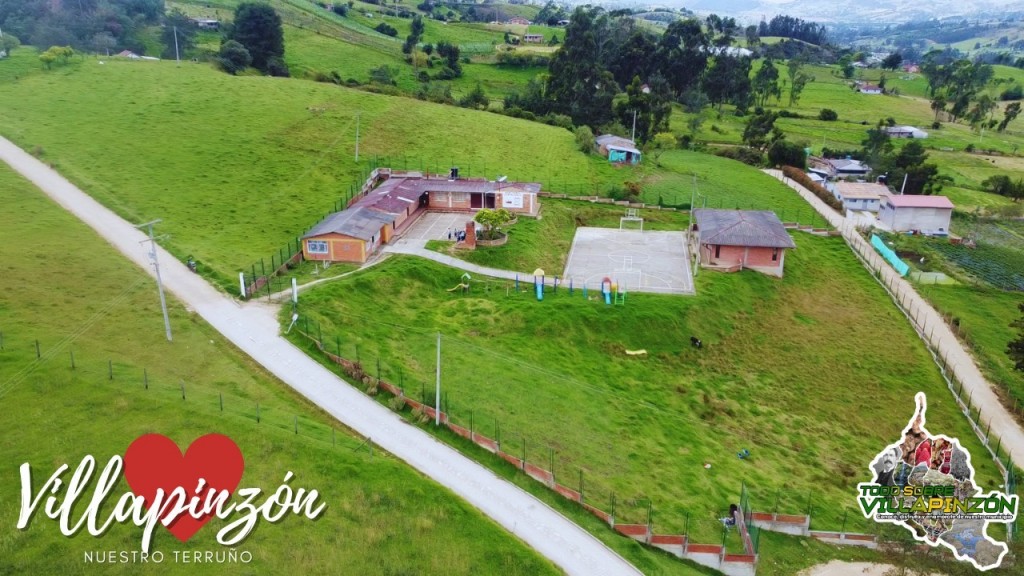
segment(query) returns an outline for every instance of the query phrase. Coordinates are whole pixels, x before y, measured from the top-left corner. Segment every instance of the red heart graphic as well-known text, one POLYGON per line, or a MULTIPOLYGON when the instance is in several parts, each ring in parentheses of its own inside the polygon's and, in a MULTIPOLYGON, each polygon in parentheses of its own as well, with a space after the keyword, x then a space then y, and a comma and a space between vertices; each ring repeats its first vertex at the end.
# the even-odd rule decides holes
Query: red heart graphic
MULTIPOLYGON (((146 434, 136 439, 128 448, 124 457, 124 477, 134 494, 143 498, 147 509, 153 505, 158 488, 163 490, 165 502, 175 488, 180 487, 186 492, 187 502, 195 495, 200 478, 206 481, 199 495, 200 504, 197 508, 202 509, 210 489, 233 493, 240 481, 244 468, 244 462, 240 448, 228 437, 221 434, 209 434, 196 439, 183 455, 175 442, 162 434, 146 434)), ((180 515, 166 528, 184 543, 214 516, 212 512, 197 519, 186 512, 180 515)), ((161 520, 170 515, 170 507, 161 520)))

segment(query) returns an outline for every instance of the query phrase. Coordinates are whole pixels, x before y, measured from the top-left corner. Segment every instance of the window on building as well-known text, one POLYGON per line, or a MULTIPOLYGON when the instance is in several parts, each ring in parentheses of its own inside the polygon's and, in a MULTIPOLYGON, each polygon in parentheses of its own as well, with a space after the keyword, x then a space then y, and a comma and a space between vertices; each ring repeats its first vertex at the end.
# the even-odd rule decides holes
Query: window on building
POLYGON ((772 261, 778 261, 779 253, 779 248, 773 248, 772 251, 772 261))
POLYGON ((470 199, 470 194, 466 192, 452 192, 451 197, 453 202, 468 202, 470 199))
POLYGON ((721 245, 716 245, 715 248, 715 256, 716 258, 720 257, 720 251, 721 245))
POLYGON ((328 242, 325 241, 309 240, 307 242, 307 251, 312 254, 328 254, 328 242))

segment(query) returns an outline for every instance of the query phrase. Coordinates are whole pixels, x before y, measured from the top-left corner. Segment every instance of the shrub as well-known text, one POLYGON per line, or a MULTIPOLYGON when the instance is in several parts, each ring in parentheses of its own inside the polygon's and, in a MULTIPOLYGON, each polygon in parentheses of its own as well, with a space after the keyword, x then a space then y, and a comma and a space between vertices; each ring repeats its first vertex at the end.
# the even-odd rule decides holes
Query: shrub
POLYGON ((803 116, 798 113, 785 109, 778 111, 778 117, 791 118, 802 118, 803 116))
POLYGON ((591 129, 587 126, 581 126, 574 131, 575 140, 578 148, 580 151, 588 154, 594 152, 596 147, 596 143, 594 135, 591 129))
POLYGON ((714 153, 715 155, 740 161, 751 166, 762 166, 764 163, 764 155, 757 149, 746 147, 735 146, 735 147, 718 148, 714 153))
POLYGON ((563 114, 550 113, 540 117, 540 121, 548 125, 560 127, 572 131, 574 126, 571 117, 563 114))
POLYGON ((806 168, 806 156, 803 146, 783 140, 780 140, 773 143, 768 151, 768 158, 771 165, 776 166, 794 166, 802 169, 806 168))
POLYGON ((1024 96, 1024 89, 1020 84, 1015 84, 1004 90, 1000 95, 1000 99, 1005 101, 1010 100, 1021 100, 1024 96))
POLYGON ((934 129, 941 129, 942 126, 940 121, 935 121, 931 124, 931 128, 934 129))
POLYGON ((217 61, 222 70, 234 75, 243 70, 252 63, 252 58, 248 50, 238 42, 234 40, 229 40, 222 45, 218 55, 217 61))
POLYGON ((373 29, 383 34, 393 37, 397 37, 398 33, 397 29, 387 24, 387 23, 382 22, 373 29))
POLYGON ((839 213, 843 213, 843 206, 831 193, 822 186, 812 181, 806 173, 801 169, 790 166, 783 166, 782 171, 785 176, 793 180, 816 195, 820 199, 839 213))
POLYGON ((819 113, 819 119, 823 121, 834 121, 838 120, 838 114, 835 110, 824 108, 819 113))

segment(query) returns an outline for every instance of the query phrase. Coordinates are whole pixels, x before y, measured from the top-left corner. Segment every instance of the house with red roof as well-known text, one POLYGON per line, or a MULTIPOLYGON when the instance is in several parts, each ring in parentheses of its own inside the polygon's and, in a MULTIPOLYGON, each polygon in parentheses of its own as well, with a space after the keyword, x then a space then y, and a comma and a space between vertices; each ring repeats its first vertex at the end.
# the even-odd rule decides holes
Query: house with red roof
POLYGON ((891 195, 881 199, 878 215, 878 223, 884 228, 897 232, 915 232, 930 235, 948 235, 951 217, 954 205, 946 196, 917 195, 891 195))
POLYGON ((428 210, 451 212, 474 212, 483 208, 504 208, 515 214, 536 216, 539 210, 538 195, 541 190, 540 183, 514 182, 459 178, 454 168, 450 176, 424 174, 420 172, 394 172, 388 169, 378 169, 369 185, 373 187, 350 203, 346 209, 330 214, 308 231, 302 238, 303 259, 317 261, 363 263, 383 245, 391 242, 428 210))

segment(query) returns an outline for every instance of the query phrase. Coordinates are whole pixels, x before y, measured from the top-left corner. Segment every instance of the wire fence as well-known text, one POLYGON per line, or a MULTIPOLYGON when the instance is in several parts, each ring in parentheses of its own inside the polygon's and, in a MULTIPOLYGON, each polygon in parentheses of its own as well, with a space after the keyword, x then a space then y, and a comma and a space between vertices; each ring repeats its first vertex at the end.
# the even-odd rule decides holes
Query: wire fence
POLYGON ((176 406, 190 414, 227 417, 321 444, 354 451, 362 451, 372 455, 373 445, 372 440, 351 436, 353 432, 331 426, 272 401, 268 402, 215 389, 208 385, 172 377, 110 357, 103 359, 90 354, 85 354, 59 342, 51 342, 15 336, 0 330, 0 359, 11 368, 10 377, 0 383, 0 397, 40 368, 67 370, 70 382, 88 386, 104 386, 124 394, 133 394, 140 398, 145 397, 147 402, 158 402, 165 406, 176 406))

